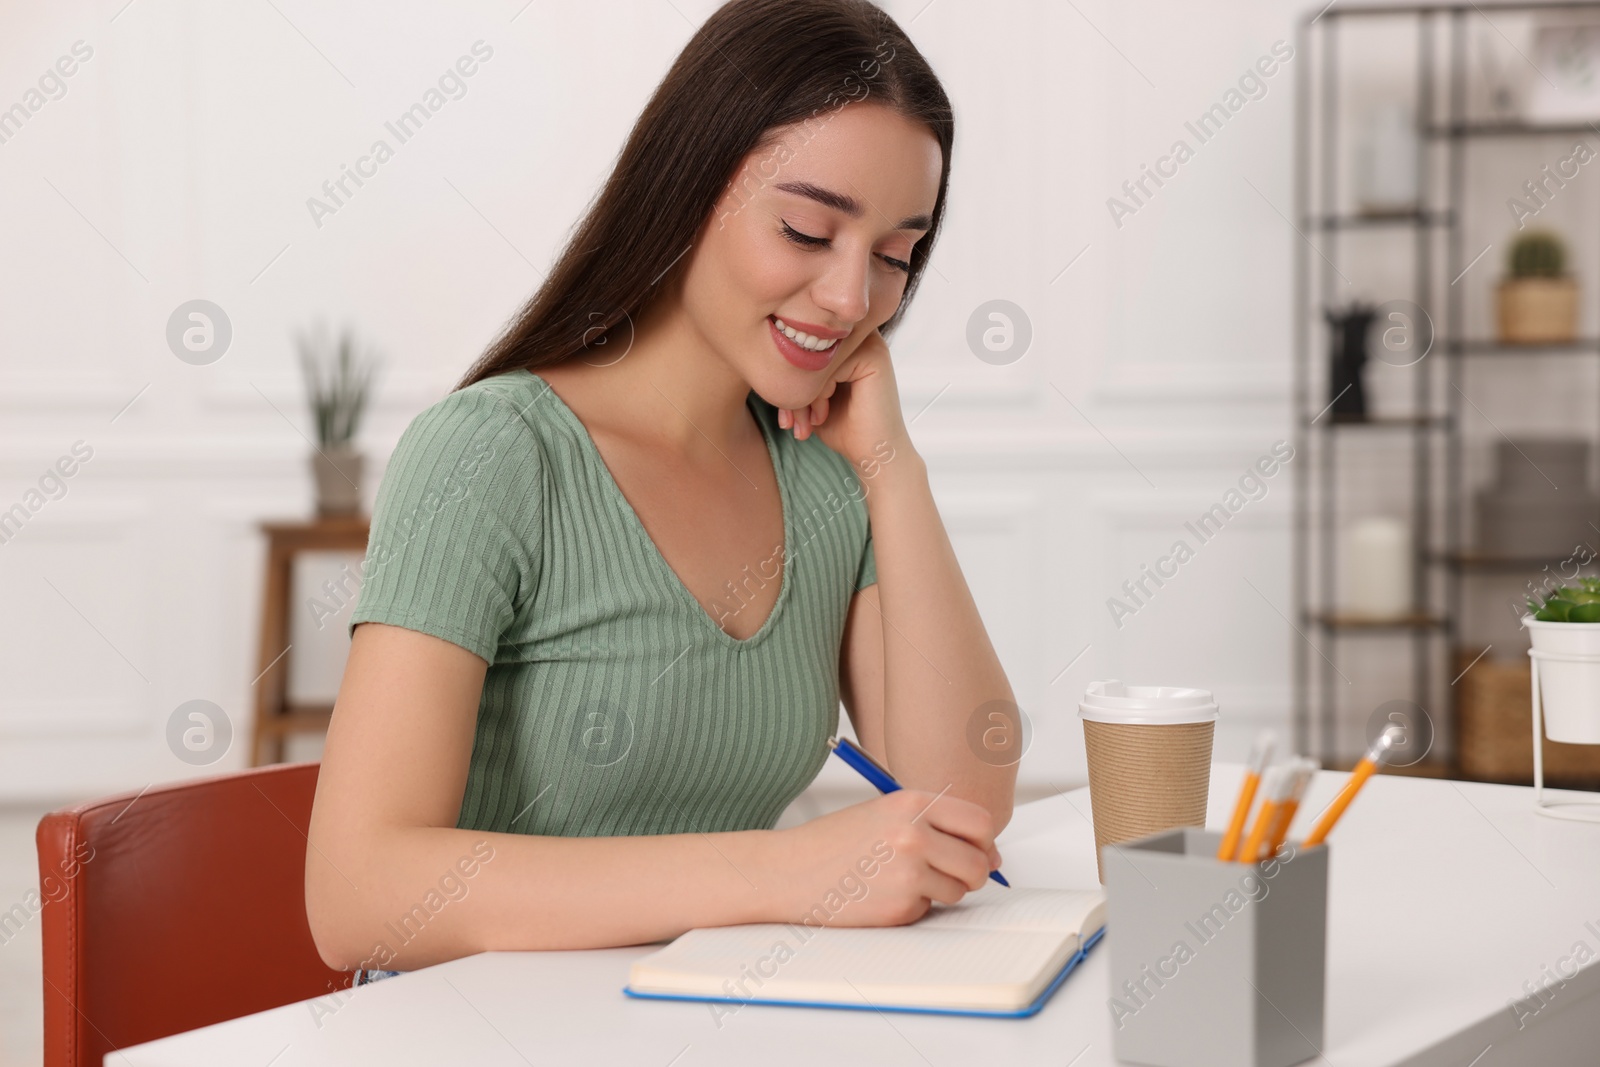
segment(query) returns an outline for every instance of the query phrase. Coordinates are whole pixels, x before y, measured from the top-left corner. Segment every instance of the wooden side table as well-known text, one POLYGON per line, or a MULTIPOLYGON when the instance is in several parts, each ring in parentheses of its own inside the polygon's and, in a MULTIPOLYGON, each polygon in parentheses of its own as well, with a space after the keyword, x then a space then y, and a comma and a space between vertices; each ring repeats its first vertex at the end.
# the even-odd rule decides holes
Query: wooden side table
POLYGON ((261 621, 251 766, 283 761, 286 736, 291 734, 326 731, 331 717, 332 704, 290 704, 288 696, 289 663, 291 654, 289 605, 294 561, 298 554, 310 551, 366 551, 371 518, 363 516, 325 517, 306 522, 267 522, 260 525, 269 543, 261 621))

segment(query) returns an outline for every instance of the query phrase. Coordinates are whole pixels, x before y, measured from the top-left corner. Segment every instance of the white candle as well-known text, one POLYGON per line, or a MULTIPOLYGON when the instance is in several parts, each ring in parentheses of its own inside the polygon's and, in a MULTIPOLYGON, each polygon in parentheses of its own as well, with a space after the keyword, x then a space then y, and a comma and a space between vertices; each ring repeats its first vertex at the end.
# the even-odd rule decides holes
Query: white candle
POLYGON ((1345 611, 1349 614, 1377 618, 1394 618, 1408 614, 1412 608, 1412 552, 1407 525, 1401 520, 1388 517, 1371 517, 1353 521, 1347 529, 1344 562, 1345 611))

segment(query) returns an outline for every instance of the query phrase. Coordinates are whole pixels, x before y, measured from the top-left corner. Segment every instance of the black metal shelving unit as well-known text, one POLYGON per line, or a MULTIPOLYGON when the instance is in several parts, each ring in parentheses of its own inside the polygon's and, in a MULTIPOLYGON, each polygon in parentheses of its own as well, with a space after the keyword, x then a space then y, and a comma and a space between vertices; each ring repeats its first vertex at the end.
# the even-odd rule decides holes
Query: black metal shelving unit
POLYGON ((1474 117, 1467 112, 1468 22, 1496 11, 1600 14, 1600 2, 1556 2, 1540 4, 1464 3, 1331 6, 1305 15, 1297 30, 1294 217, 1301 232, 1294 264, 1294 355, 1292 388, 1298 476, 1294 502, 1293 615, 1304 639, 1293 642, 1295 749, 1335 766, 1354 757, 1338 749, 1340 667, 1346 644, 1367 634, 1401 640, 1410 656, 1411 698, 1445 729, 1429 759, 1434 773, 1452 774, 1456 765, 1452 683, 1447 674, 1462 636, 1463 583, 1478 575, 1533 573, 1556 561, 1477 556, 1462 540, 1467 518, 1462 451, 1467 367, 1478 360, 1538 353, 1567 356, 1600 355, 1600 338, 1584 338, 1557 345, 1512 345, 1464 336, 1465 289, 1453 284, 1470 265, 1462 247, 1465 173, 1471 146, 1492 141, 1597 135, 1600 123, 1531 124, 1474 117), (1345 236, 1359 230, 1398 230, 1412 234, 1412 294, 1395 294, 1432 311, 1433 349, 1415 366, 1411 412, 1357 422, 1333 421, 1328 415, 1328 336, 1319 312, 1340 302, 1338 253, 1345 236), (1340 210, 1340 29, 1355 21, 1375 19, 1414 27, 1418 206, 1412 211, 1369 216, 1340 210), (1337 613, 1339 441, 1354 433, 1394 442, 1397 464, 1410 462, 1413 612, 1399 619, 1373 621, 1337 613))

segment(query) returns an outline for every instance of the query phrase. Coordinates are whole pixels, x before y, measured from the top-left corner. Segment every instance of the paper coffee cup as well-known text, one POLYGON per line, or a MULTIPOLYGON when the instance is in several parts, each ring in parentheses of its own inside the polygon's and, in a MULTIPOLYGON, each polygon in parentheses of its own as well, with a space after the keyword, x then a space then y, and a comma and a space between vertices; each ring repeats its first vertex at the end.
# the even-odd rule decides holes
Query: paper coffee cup
POLYGON ((1210 692, 1201 689, 1161 686, 1132 686, 1114 680, 1090 683, 1078 708, 1084 727, 1097 864, 1102 884, 1105 880, 1100 852, 1104 846, 1181 826, 1203 827, 1206 819, 1213 738, 1218 710, 1210 692))

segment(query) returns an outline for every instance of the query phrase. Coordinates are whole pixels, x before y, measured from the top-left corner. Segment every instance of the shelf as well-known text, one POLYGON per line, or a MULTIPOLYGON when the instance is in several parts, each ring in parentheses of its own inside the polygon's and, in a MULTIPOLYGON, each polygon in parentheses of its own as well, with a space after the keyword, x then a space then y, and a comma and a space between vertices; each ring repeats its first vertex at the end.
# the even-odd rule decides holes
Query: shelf
MULTIPOLYGON (((1581 11, 1600 18, 1600 0, 1543 0, 1530 9, 1518 0, 1406 0, 1348 5, 1319 0, 1298 17, 1297 84, 1313 90, 1295 111, 1293 204, 1285 213, 1309 240, 1294 243, 1293 434, 1312 465, 1294 502, 1293 592, 1286 613, 1304 640, 1292 642, 1295 747, 1331 761, 1351 757, 1338 743, 1362 702, 1342 685, 1384 655, 1395 692, 1439 714, 1439 726, 1454 722, 1468 680, 1456 685, 1463 662, 1449 669, 1451 649, 1481 616, 1502 611, 1482 594, 1563 579, 1584 556, 1584 548, 1541 559, 1539 554, 1474 552, 1465 531, 1475 507, 1467 457, 1484 442, 1479 392, 1499 384, 1501 360, 1523 359, 1505 378, 1551 377, 1551 385, 1504 396, 1505 418, 1593 438, 1597 395, 1587 363, 1568 358, 1600 356, 1600 326, 1557 343, 1519 344, 1502 341, 1497 308, 1502 240, 1480 253, 1489 238, 1464 233, 1478 212, 1495 210, 1508 193, 1470 180, 1487 153, 1502 157, 1519 180, 1600 134, 1600 115, 1543 116, 1467 105, 1489 82, 1467 28, 1500 10, 1581 11), (1414 391, 1392 405, 1372 405, 1370 419, 1335 422, 1328 376, 1333 348, 1323 320, 1330 300, 1360 290, 1404 292, 1433 307, 1430 349, 1412 339, 1418 358, 1408 373, 1414 391), (1399 617, 1352 616, 1335 590, 1348 533, 1338 520, 1380 497, 1409 516, 1414 540, 1405 545, 1419 584, 1394 591, 1414 609, 1399 617), (1406 124, 1420 156, 1414 194, 1390 213, 1363 212, 1347 116, 1359 114, 1376 95, 1407 103, 1414 118, 1406 124), (1394 49, 1394 69, 1375 79, 1363 51, 1382 38, 1394 49), (1552 389, 1573 403, 1541 420, 1541 398, 1552 389), (1339 34, 1359 19, 1363 37, 1353 53, 1339 34)), ((1457 733, 1445 729, 1429 758, 1401 773, 1456 776, 1460 769, 1457 733)), ((1576 280, 1584 305, 1594 302, 1597 282, 1587 274, 1576 280)), ((1374 346, 1368 373, 1383 362, 1374 346)), ((1600 572, 1600 558, 1578 573, 1600 572)))
POLYGON ((1442 416, 1382 416, 1363 419, 1334 418, 1330 417, 1302 420, 1302 426, 1319 430, 1336 429, 1342 430, 1381 429, 1447 429, 1450 425, 1449 417, 1442 416))
POLYGON ((1471 121, 1463 123, 1430 126, 1425 133, 1432 139, 1453 139, 1590 136, 1597 132, 1594 124, 1583 122, 1567 122, 1547 124, 1537 124, 1515 121, 1504 122, 1492 121, 1471 121))
POLYGON ((259 725, 263 736, 283 736, 301 733, 327 731, 331 720, 332 705, 291 705, 282 713, 269 717, 259 725))
POLYGON ((1518 573, 1532 570, 1539 571, 1547 567, 1560 567, 1572 558, 1571 552, 1551 557, 1515 557, 1495 556, 1472 552, 1429 554, 1428 561, 1433 564, 1467 572, 1494 573, 1518 573))
POLYGON ((1449 212, 1430 212, 1414 210, 1382 214, 1344 213, 1315 217, 1305 220, 1307 228, 1321 230, 1376 229, 1419 225, 1428 226, 1453 226, 1453 215, 1449 212))
POLYGON ((1310 621, 1326 630, 1355 631, 1376 631, 1400 629, 1416 630, 1442 628, 1446 621, 1439 617, 1420 614, 1412 614, 1395 618, 1377 618, 1338 613, 1313 613, 1310 621))
POLYGON ((1328 21, 1406 15, 1460 15, 1481 14, 1485 11, 1525 12, 1530 11, 1593 10, 1597 5, 1590 0, 1545 0, 1533 6, 1525 0, 1487 0, 1481 3, 1428 2, 1420 3, 1366 3, 1350 5, 1329 4, 1319 9, 1313 4, 1301 17, 1302 25, 1310 25, 1319 20, 1328 21))
POLYGON ((1445 342, 1445 351, 1452 355, 1501 356, 1525 357, 1532 355, 1589 355, 1600 351, 1600 338, 1577 338, 1569 341, 1535 344, 1512 344, 1489 339, 1473 339, 1449 341, 1445 342))

